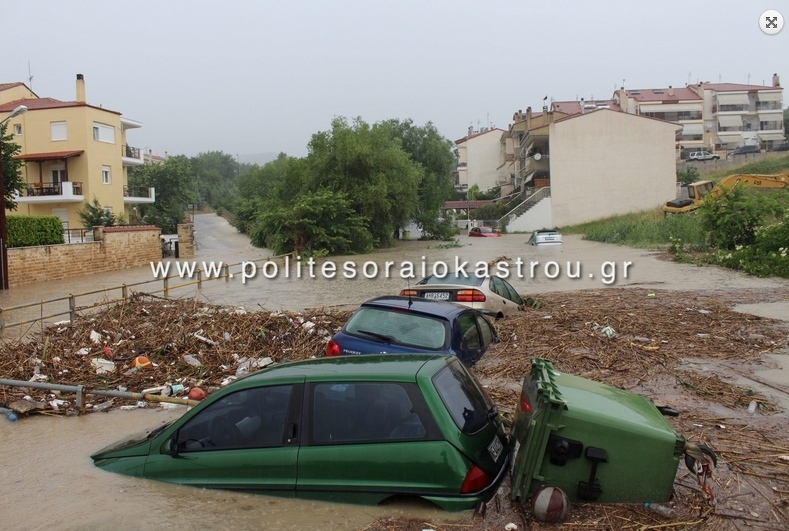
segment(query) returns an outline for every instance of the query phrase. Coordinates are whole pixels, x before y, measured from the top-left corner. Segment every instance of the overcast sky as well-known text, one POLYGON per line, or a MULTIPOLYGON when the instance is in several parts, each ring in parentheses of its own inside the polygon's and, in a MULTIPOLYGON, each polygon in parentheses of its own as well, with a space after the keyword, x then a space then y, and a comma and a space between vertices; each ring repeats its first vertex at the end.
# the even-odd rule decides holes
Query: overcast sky
POLYGON ((771 36, 759 31, 759 15, 770 8, 789 16, 788 0, 535 1, 529 0, 398 0, 306 1, 224 0, 38 1, 0 0, 2 27, 0 51, 0 82, 26 82, 38 96, 74 101, 76 73, 85 75, 87 103, 117 111, 144 125, 129 134, 129 143, 158 153, 195 155, 214 150, 244 157, 254 153, 281 152, 304 157, 312 133, 328 130, 334 116, 359 117, 369 123, 392 118, 411 119, 419 126, 431 121, 443 136, 453 140, 464 137, 469 125, 507 127, 517 109, 541 108, 543 99, 609 98, 616 88, 663 88, 701 81, 770 84, 774 71, 789 85, 789 28, 771 36))

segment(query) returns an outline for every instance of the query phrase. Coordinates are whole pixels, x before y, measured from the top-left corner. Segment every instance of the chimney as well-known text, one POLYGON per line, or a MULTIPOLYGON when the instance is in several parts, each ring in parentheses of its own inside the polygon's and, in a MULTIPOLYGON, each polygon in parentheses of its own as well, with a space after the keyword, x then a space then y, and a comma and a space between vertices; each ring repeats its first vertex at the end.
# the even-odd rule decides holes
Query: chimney
POLYGON ((580 100, 580 104, 581 114, 584 114, 585 112, 585 102, 584 98, 581 98, 580 100))
POLYGON ((532 110, 530 106, 528 106, 526 110, 526 114, 527 130, 530 126, 530 124, 532 117, 532 110))
POLYGON ((667 92, 669 96, 673 97, 674 95, 674 90, 672 86, 669 86, 667 92))
POLYGON ((471 124, 468 128, 468 137, 472 136, 473 132, 473 127, 471 124))
POLYGON ((86 95, 84 78, 82 74, 77 74, 76 85, 76 102, 86 103, 86 95))
POLYGON ((781 86, 779 77, 777 73, 774 73, 772 79, 772 86, 777 88, 781 86))

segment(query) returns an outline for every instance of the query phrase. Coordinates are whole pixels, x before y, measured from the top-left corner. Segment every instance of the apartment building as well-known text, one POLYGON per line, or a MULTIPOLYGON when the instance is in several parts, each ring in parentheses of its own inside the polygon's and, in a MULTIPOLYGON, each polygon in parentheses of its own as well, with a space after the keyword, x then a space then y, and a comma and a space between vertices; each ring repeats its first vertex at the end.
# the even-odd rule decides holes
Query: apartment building
POLYGON ((709 135, 705 138, 704 132, 703 99, 697 92, 687 87, 676 88, 670 86, 666 88, 626 90, 622 87, 615 93, 613 98, 619 108, 625 112, 658 119, 679 124, 683 127, 676 133, 676 149, 691 148, 703 149, 712 145, 708 142, 709 135))
POLYGON ((783 106, 782 89, 778 75, 774 73, 771 86, 728 83, 714 83, 704 82, 676 88, 626 90, 622 88, 615 92, 614 99, 624 112, 646 116, 680 124, 682 128, 676 136, 676 149, 691 148, 714 150, 731 150, 743 145, 757 145, 764 149, 769 149, 775 145, 785 142, 785 125, 783 121, 783 106))
POLYGON ((142 150, 129 144, 128 133, 143 126, 140 122, 124 117, 121 113, 87 103, 84 77, 78 73, 76 81, 74 101, 63 101, 47 97, 39 97, 23 83, 0 84, 0 120, 8 115, 19 105, 27 106, 28 111, 8 120, 8 130, 22 150, 17 158, 23 161, 22 176, 26 185, 16 195, 17 210, 12 213, 36 216, 53 215, 60 217, 66 228, 82 227, 78 213, 86 202, 92 203, 95 198, 107 210, 128 220, 134 220, 134 205, 155 202, 155 190, 151 188, 138 190, 128 187, 128 168, 144 164, 144 156, 142 150))
POLYGON ((501 179, 499 171, 500 147, 500 141, 503 129, 485 127, 476 132, 469 126, 468 135, 455 141, 458 157, 458 167, 455 176, 455 187, 464 190, 476 185, 484 192, 509 183, 509 178, 501 179))
POLYGON ((733 149, 743 145, 758 145, 764 150, 785 142, 785 125, 783 121, 783 89, 778 75, 774 73, 771 86, 725 83, 701 83, 689 86, 703 101, 703 114, 705 137, 707 144, 723 149, 733 149))

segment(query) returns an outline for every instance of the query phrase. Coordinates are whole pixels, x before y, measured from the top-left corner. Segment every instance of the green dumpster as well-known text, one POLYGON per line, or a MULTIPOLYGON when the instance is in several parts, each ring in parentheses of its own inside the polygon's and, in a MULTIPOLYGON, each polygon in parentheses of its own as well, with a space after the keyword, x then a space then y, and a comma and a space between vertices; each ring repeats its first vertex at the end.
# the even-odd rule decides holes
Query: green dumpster
POLYGON ((531 372, 525 378, 512 432, 512 498, 526 502, 541 485, 560 487, 571 502, 629 503, 666 502, 671 496, 680 457, 686 450, 686 440, 674 430, 657 407, 645 397, 584 378, 556 372, 548 360, 533 357, 531 372))

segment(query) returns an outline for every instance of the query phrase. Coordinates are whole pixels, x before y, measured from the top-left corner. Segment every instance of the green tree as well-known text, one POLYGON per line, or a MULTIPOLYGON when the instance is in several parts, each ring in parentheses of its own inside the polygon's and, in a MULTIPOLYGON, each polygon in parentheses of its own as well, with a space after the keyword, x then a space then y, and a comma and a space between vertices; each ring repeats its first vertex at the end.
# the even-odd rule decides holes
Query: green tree
POLYGON ((21 149, 19 145, 13 142, 14 137, 10 134, 6 134, 8 123, 6 122, 0 128, 0 142, 2 149, 1 157, 4 191, 5 208, 9 210, 16 210, 17 206, 16 202, 13 200, 15 192, 20 192, 25 186, 21 173, 22 161, 12 158, 18 155, 21 149))
POLYGON ((372 127, 357 117, 351 125, 343 118, 334 118, 331 130, 314 134, 310 142, 306 165, 306 193, 316 193, 320 190, 329 190, 346 197, 352 209, 362 218, 366 220, 375 246, 387 246, 393 244, 395 231, 404 226, 415 216, 419 186, 424 176, 424 169, 421 165, 414 163, 388 127, 372 127))
POLYGON ((402 148, 408 153, 412 161, 420 165, 423 170, 423 175, 418 188, 418 197, 412 218, 427 236, 445 240, 453 235, 453 228, 450 220, 441 221, 441 208, 445 202, 451 198, 454 186, 453 172, 457 165, 457 160, 454 150, 454 144, 449 140, 441 136, 433 124, 429 122, 424 126, 420 127, 414 125, 412 120, 390 120, 382 123, 381 127, 390 128, 394 137, 400 140, 402 148))
POLYGON ((229 207, 237 195, 236 184, 240 168, 236 158, 219 150, 199 154, 190 160, 196 183, 197 192, 200 200, 204 201, 213 207, 218 208, 222 206, 229 207))
POLYGON ((677 182, 684 184, 689 184, 699 181, 700 175, 698 169, 694 166, 688 166, 681 171, 677 171, 677 182))
POLYGON ((141 213, 145 222, 158 226, 166 233, 175 233, 178 225, 185 217, 187 204, 197 201, 196 184, 189 159, 182 155, 169 157, 163 164, 147 164, 139 168, 139 170, 129 177, 129 185, 133 187, 154 187, 156 192, 156 198, 153 204, 140 205, 141 213))
POLYGON ((372 251, 373 241, 367 227, 367 220, 355 213, 350 201, 344 194, 322 189, 313 194, 302 196, 291 205, 279 207, 260 213, 258 223, 252 231, 250 236, 255 245, 268 247, 278 254, 290 252, 313 256, 367 252, 372 251))
POLYGON ((710 245, 724 249, 734 249, 744 246, 752 245, 756 240, 757 229, 763 224, 765 219, 773 215, 778 215, 783 211, 780 203, 773 197, 749 192, 745 186, 735 186, 729 189, 724 189, 721 195, 717 197, 709 195, 705 198, 699 210, 702 220, 702 226, 709 232, 710 245))
POLYGON ((83 207, 78 213, 84 228, 90 228, 98 226, 115 226, 119 221, 113 213, 109 210, 104 208, 100 203, 98 199, 94 196, 92 203, 86 202, 83 207))

